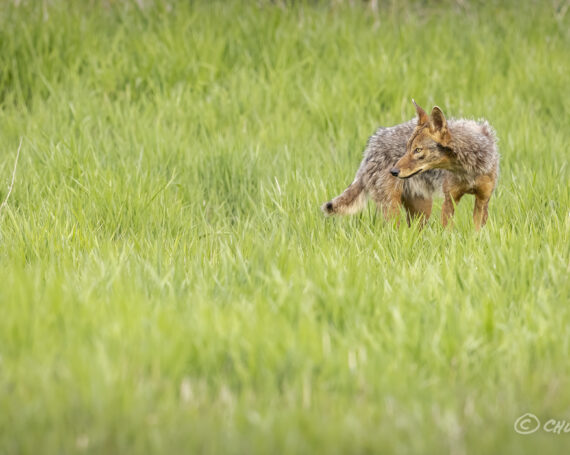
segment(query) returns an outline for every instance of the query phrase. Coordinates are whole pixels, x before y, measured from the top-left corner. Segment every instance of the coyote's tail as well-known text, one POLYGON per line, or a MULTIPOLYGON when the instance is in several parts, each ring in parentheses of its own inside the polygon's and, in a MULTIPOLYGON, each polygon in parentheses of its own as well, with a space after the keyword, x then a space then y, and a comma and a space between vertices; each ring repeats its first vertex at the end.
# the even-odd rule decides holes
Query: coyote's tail
POLYGON ((330 201, 324 204, 321 208, 325 215, 347 215, 356 213, 363 209, 366 201, 366 193, 363 185, 360 179, 358 177, 343 193, 330 201))

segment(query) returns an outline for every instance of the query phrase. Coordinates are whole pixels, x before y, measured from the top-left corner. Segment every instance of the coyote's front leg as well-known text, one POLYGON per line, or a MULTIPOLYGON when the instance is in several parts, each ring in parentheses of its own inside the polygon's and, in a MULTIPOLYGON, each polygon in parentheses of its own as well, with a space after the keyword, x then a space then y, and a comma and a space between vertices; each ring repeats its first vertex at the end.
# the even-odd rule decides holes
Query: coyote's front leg
POLYGON ((410 227, 415 218, 420 218, 420 226, 423 227, 427 222, 430 217, 432 208, 432 198, 425 198, 411 197, 402 197, 402 204, 406 210, 407 222, 410 227))

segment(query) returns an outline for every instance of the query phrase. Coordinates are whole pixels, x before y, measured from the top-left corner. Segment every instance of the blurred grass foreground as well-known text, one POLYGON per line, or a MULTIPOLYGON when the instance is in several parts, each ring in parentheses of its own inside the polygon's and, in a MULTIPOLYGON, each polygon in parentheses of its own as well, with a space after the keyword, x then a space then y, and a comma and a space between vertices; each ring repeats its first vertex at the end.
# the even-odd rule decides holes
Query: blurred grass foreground
POLYGON ((326 2, 6 0, 0 3, 0 203, 0 318, 0 454, 139 453, 200 453, 563 454, 570 450, 570 433, 553 432, 549 420, 570 421, 570 328, 568 138, 570 134, 570 27, 567 1, 340 1, 326 2), (477 235, 471 223, 472 197, 459 204, 453 230, 441 228, 439 201, 427 227, 421 231, 384 222, 371 205, 361 216, 325 220, 318 207, 351 183, 368 137, 378 126, 397 124, 414 116, 412 97, 428 110, 437 103, 449 117, 488 118, 500 137, 501 174, 487 226, 477 235), (23 140, 11 194, 10 187, 19 141, 23 140))

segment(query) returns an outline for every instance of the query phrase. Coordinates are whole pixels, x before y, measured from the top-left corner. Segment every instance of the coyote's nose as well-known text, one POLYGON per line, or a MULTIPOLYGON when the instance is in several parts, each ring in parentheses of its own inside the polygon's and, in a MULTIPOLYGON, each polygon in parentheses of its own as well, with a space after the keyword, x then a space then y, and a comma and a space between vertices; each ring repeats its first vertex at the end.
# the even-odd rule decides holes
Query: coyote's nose
POLYGON ((390 171, 391 174, 396 177, 399 175, 400 171, 400 170, 396 168, 392 168, 390 171))

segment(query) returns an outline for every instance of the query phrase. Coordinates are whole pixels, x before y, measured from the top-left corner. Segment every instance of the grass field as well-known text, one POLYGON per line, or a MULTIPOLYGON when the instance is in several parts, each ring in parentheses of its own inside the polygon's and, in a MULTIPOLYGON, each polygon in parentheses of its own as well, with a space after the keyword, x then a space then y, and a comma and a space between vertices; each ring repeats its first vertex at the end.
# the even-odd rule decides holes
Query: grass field
POLYGON ((445 2, 437 7, 425 2, 380 2, 376 12, 363 3, 273 5, 265 2, 37 1, 0 3, 0 202, 7 198, 19 141, 23 137, 14 186, 0 219, 0 454, 133 453, 339 453, 561 454, 570 451, 570 433, 517 435, 513 426, 519 416, 530 411, 544 423, 550 419, 570 421, 570 206, 568 138, 570 134, 570 15, 554 2, 445 2), (440 200, 427 227, 421 231, 384 222, 371 205, 360 216, 325 220, 318 207, 351 183, 367 139, 377 126, 397 124, 414 116, 412 96, 427 109, 438 103, 450 117, 488 118, 500 137, 501 175, 486 228, 475 234, 472 224, 473 197, 461 201, 452 231, 440 227, 440 200))

